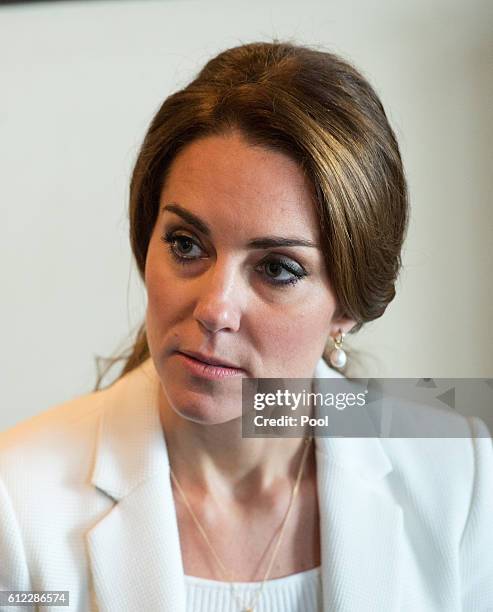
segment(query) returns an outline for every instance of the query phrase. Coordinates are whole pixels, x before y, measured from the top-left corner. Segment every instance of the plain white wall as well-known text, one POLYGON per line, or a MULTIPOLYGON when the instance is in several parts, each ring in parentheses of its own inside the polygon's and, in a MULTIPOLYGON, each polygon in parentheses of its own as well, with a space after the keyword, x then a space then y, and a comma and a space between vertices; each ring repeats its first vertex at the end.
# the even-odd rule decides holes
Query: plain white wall
POLYGON ((127 198, 130 172, 148 123, 166 95, 185 85, 211 56, 228 47, 255 40, 290 37, 298 42, 323 46, 353 61, 377 88, 399 140, 410 187, 412 215, 397 296, 383 317, 349 340, 364 364, 350 372, 364 376, 493 377, 492 275, 493 214, 489 199, 493 189, 490 144, 493 140, 492 2, 466 0, 415 1, 375 0, 304 2, 139 2, 50 3, 0 7, 0 189, 2 225, 2 377, 3 403, 0 413, 0 430, 58 403, 92 390, 95 380, 94 355, 112 355, 143 318, 146 300, 128 245, 127 198))

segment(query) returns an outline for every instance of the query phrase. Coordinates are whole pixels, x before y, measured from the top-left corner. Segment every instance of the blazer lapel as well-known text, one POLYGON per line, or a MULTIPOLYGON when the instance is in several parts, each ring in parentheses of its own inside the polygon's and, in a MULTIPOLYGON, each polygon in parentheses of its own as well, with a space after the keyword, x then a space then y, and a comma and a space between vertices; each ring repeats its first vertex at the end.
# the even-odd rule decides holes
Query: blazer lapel
MULTIPOLYGON (((403 509, 385 493, 383 478, 392 471, 392 466, 375 429, 375 437, 316 437, 317 478, 320 520, 322 581, 324 612, 355 612, 361 610, 377 610, 381 612, 394 612, 400 608, 401 574, 401 550, 403 530, 403 509)), ((315 378, 333 378, 335 373, 321 360, 315 373, 315 378)), ((362 419, 366 420, 363 430, 368 431, 373 422, 362 412, 362 419)))
POLYGON ((178 529, 169 474, 169 462, 157 408, 158 380, 151 363, 150 359, 145 364, 107 390, 108 408, 102 412, 96 458, 91 483, 115 501, 113 507, 87 534, 87 544, 95 597, 100 612, 120 612, 124 610, 166 610, 180 612, 186 610, 184 576, 178 529))

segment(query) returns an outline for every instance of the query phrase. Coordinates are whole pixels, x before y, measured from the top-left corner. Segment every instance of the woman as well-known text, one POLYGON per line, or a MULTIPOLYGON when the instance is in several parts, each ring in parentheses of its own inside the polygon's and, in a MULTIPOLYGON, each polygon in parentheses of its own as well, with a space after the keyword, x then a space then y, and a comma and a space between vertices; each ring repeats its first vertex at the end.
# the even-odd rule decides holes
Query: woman
POLYGON ((345 365, 343 337, 382 315, 393 297, 408 216, 406 184, 397 142, 375 91, 355 69, 336 56, 289 43, 252 43, 225 51, 209 62, 190 85, 166 99, 150 125, 133 172, 130 193, 130 242, 148 294, 147 316, 117 383, 57 407, 3 434, 0 441, 0 587, 5 590, 69 590, 70 610, 263 611, 438 611, 493 609, 493 541, 486 523, 493 511, 492 449, 482 421, 463 419, 464 438, 450 440, 299 438, 243 438, 241 434, 241 378, 314 378, 341 377, 334 367, 345 365))

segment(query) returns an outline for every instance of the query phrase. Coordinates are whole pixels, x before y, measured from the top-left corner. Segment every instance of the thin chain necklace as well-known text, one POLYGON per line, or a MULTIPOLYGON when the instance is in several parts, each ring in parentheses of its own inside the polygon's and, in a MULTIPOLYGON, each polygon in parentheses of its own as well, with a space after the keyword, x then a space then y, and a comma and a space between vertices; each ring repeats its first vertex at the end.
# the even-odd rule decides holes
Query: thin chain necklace
POLYGON ((232 594, 242 612, 253 612, 262 593, 264 585, 268 579, 279 550, 281 541, 289 518, 294 501, 298 493, 299 487, 304 466, 308 453, 310 442, 314 438, 310 437, 305 439, 305 446, 296 480, 292 490, 291 497, 285 517, 268 567, 260 587, 257 591, 252 601, 249 605, 245 606, 238 596, 233 584, 233 577, 221 561, 203 528, 192 509, 184 492, 170 466, 170 472, 174 482, 193 520, 207 545, 211 551, 224 576, 229 581, 232 594))

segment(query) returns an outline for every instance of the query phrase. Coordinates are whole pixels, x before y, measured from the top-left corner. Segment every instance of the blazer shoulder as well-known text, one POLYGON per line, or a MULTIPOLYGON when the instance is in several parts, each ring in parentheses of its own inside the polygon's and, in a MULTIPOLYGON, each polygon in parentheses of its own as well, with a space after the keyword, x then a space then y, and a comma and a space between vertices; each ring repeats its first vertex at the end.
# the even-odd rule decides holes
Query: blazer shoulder
POLYGON ((53 406, 28 419, 23 421, 0 433, 0 473, 11 472, 33 469, 43 464, 44 460, 65 453, 75 452, 84 439, 95 435, 98 418, 105 404, 110 388, 100 391, 91 392, 53 406))
POLYGON ((451 520, 458 523, 463 529, 471 505, 478 494, 477 483, 477 474, 490 473, 479 486, 481 494, 488 489, 493 489, 493 446, 489 430, 480 418, 456 414, 445 417, 450 420, 450 430, 454 432, 454 437, 429 437, 387 438, 381 440, 393 466, 393 472, 389 478, 402 493, 407 492, 421 507, 424 515, 441 517, 445 521, 448 514, 451 520), (485 484, 489 477, 489 485, 485 484), (446 506, 442 500, 447 500, 446 506))

